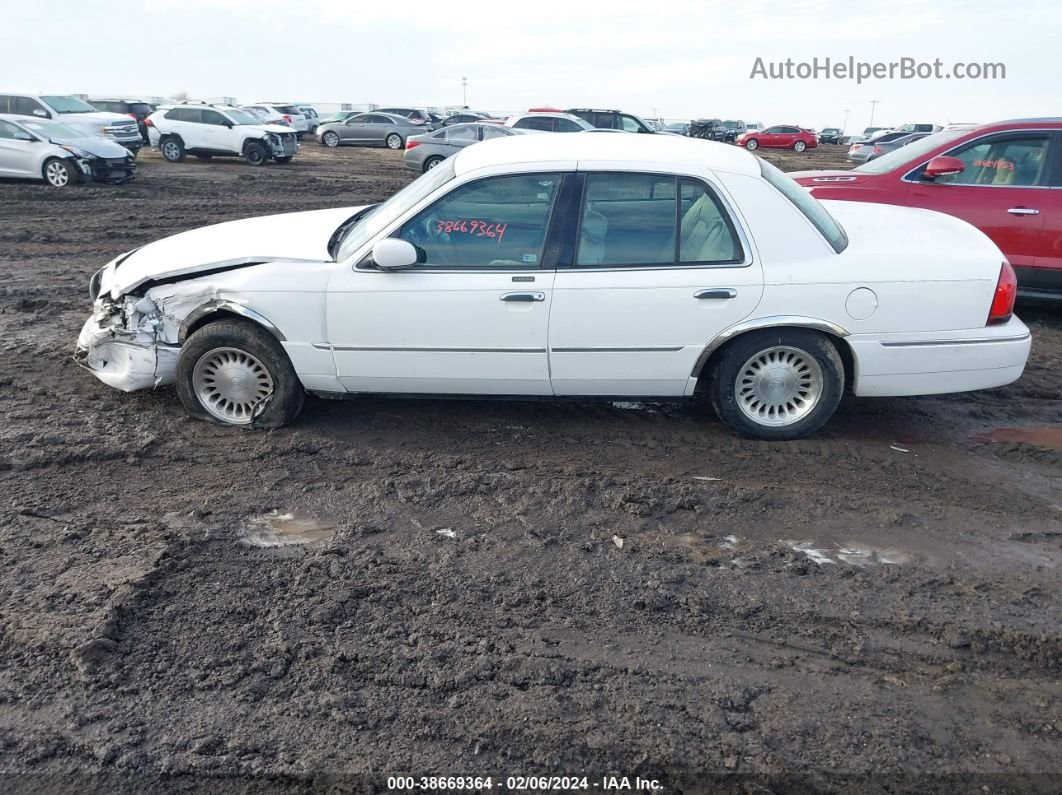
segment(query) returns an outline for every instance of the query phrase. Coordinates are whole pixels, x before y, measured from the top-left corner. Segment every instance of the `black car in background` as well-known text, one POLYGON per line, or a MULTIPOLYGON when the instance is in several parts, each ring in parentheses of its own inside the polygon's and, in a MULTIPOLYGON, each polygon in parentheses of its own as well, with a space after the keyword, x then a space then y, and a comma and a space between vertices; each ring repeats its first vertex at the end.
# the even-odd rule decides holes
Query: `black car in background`
POLYGON ((155 106, 141 100, 91 99, 87 101, 99 111, 112 112, 130 116, 136 120, 142 139, 146 144, 149 140, 145 120, 155 110, 155 106))
POLYGON ((723 140, 726 142, 734 142, 738 136, 747 131, 747 127, 744 121, 740 120, 724 120, 722 123, 725 131, 723 140))
POLYGON ((844 136, 843 131, 839 128, 828 127, 821 130, 818 134, 819 143, 840 144, 844 136))
POLYGON ((688 135, 692 137, 721 142, 727 140, 727 129, 721 119, 715 118, 701 118, 690 122, 688 135))

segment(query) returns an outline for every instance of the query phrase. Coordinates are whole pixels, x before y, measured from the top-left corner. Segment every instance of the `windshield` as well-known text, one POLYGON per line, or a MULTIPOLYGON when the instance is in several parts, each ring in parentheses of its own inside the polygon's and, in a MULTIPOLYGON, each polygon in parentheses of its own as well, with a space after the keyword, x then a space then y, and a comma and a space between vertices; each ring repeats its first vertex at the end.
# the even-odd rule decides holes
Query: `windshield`
POLYGON ((762 176, 791 201, 808 219, 828 241, 837 253, 841 253, 848 245, 848 239, 844 230, 840 225, 817 200, 812 197, 808 192, 780 170, 761 158, 760 165, 762 176))
POLYGON ((723 124, 725 128, 730 129, 736 129, 740 126, 740 122, 736 121, 724 121, 723 124))
POLYGON ((370 215, 366 216, 346 233, 340 244, 337 260, 345 259, 351 256, 363 245, 408 210, 454 177, 453 159, 449 158, 408 185, 374 210, 370 215))
POLYGON ((57 112, 61 114, 66 113, 77 113, 96 112, 96 108, 85 102, 72 96, 42 96, 41 99, 57 112))
POLYGON ((871 174, 882 174, 905 165, 912 164, 940 146, 945 145, 967 134, 969 130, 955 130, 935 133, 901 148, 896 149, 855 168, 853 172, 871 174))
POLYGON ((262 122, 252 114, 242 110, 226 110, 226 114, 236 125, 257 125, 262 122))
POLYGON ((65 125, 53 121, 35 120, 19 121, 24 127, 41 136, 48 139, 75 139, 86 138, 85 134, 65 125))

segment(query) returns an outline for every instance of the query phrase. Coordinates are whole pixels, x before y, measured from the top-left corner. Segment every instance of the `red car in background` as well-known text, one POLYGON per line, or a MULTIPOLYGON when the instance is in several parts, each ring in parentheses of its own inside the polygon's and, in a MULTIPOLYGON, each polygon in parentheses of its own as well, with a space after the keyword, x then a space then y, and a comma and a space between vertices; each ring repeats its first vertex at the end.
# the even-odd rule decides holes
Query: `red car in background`
POLYGON ((802 128, 792 125, 775 125, 762 130, 749 131, 737 136, 735 142, 738 146, 743 146, 750 150, 754 150, 758 148, 773 148, 792 149, 798 152, 818 147, 818 139, 816 134, 802 128))
POLYGON ((1062 117, 1005 121, 981 126, 956 125, 880 157, 850 171, 802 171, 788 174, 817 198, 873 202, 925 208, 956 216, 979 228, 997 244, 1017 272, 1019 296, 1062 300, 1062 117))

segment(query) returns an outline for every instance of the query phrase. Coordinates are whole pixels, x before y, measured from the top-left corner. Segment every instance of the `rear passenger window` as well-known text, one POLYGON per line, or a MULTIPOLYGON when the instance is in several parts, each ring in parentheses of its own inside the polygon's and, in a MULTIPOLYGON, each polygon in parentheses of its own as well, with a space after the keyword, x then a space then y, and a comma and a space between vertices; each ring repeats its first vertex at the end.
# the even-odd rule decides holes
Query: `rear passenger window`
POLYGON ((555 196, 560 187, 561 174, 536 173, 484 179, 458 188, 403 225, 398 236, 424 251, 424 267, 469 268, 534 269, 540 266, 547 228, 555 196))
POLYGON ((653 265, 740 263, 744 258, 733 225, 712 192, 700 182, 652 174, 598 173, 587 175, 581 219, 576 267, 599 267, 653 265))

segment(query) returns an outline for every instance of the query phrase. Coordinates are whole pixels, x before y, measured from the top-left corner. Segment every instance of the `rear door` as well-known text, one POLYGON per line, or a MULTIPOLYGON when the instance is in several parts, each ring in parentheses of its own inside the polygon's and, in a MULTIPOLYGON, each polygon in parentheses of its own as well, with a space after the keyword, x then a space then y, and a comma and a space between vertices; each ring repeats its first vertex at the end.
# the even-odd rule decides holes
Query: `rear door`
POLYGON ((15 137, 17 133, 25 133, 20 128, 9 122, 0 120, 0 175, 7 177, 20 177, 35 176, 39 178, 41 174, 36 173, 35 165, 37 159, 33 154, 34 149, 44 146, 40 142, 17 140, 15 137))
POLYGON ((754 261, 745 235, 727 205, 719 186, 705 179, 646 172, 606 171, 606 164, 585 163, 575 205, 564 214, 571 219, 567 248, 560 253, 549 329, 550 367, 554 392, 559 395, 682 396, 692 389, 691 372, 705 345, 727 327, 747 316, 760 300, 764 281, 759 263, 754 261))
POLYGON ((992 238, 1015 267, 1033 267, 1040 248, 1051 197, 1049 163, 1052 152, 1052 134, 1047 131, 1021 131, 986 136, 969 141, 946 153, 963 161, 965 168, 961 173, 928 181, 920 177, 924 166, 907 175, 909 204, 946 213, 966 220, 992 238))

